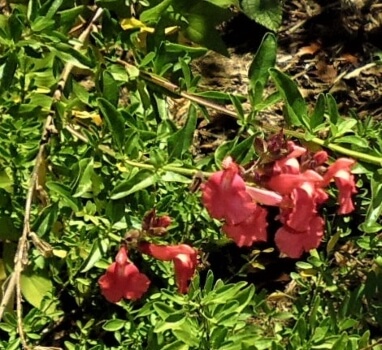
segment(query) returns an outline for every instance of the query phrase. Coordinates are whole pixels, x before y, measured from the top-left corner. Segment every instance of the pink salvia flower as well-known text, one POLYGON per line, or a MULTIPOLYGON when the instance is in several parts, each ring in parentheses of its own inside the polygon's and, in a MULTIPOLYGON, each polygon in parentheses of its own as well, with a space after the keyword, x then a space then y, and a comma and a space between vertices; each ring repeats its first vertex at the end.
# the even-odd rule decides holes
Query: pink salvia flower
POLYGON ((291 258, 300 258, 303 253, 308 252, 312 249, 317 248, 321 242, 323 236, 324 230, 324 221, 321 217, 317 216, 313 216, 310 221, 306 231, 300 232, 295 231, 289 227, 285 225, 278 230, 275 237, 275 242, 280 251, 284 254, 291 258))
POLYGON ((187 293, 189 283, 195 272, 197 264, 197 251, 188 245, 184 244, 170 246, 158 245, 146 242, 141 242, 138 247, 141 252, 163 261, 173 261, 175 270, 175 279, 180 293, 187 293))
POLYGON ((339 196, 338 200, 340 205, 338 212, 340 214, 348 214, 354 210, 354 206, 352 201, 351 196, 357 192, 355 184, 354 177, 351 173, 350 169, 354 165, 355 161, 351 159, 343 158, 339 158, 330 166, 324 176, 323 182, 323 186, 327 186, 333 178, 339 190, 339 196))
POLYGON ((357 193, 354 180, 354 176, 350 174, 350 172, 342 170, 344 171, 338 171, 334 177, 336 185, 339 190, 339 196, 338 201, 340 205, 338 212, 340 214, 347 214, 351 213, 354 209, 352 198, 351 199, 352 194, 357 193))
POLYGON ((246 246, 251 246, 254 242, 263 241, 267 241, 267 233, 266 229, 268 225, 266 220, 267 212, 263 207, 257 206, 255 211, 248 218, 242 222, 238 224, 234 225, 225 224, 222 229, 239 247, 246 246))
POLYGON ((141 298, 144 293, 149 289, 150 281, 147 276, 139 272, 138 268, 129 260, 127 253, 126 247, 122 246, 117 254, 114 262, 110 265, 104 275, 100 277, 98 282, 101 288, 101 292, 107 300, 113 303, 117 303, 123 298, 134 300, 141 298))
POLYGON ((233 225, 237 224, 243 221, 253 213, 256 207, 256 204, 252 202, 252 198, 246 191, 246 185, 244 181, 239 175, 239 170, 237 165, 232 160, 232 158, 229 158, 224 161, 224 170, 216 172, 210 177, 206 183, 201 186, 202 192, 202 199, 203 203, 210 215, 212 217, 216 219, 224 219, 228 224, 233 225))

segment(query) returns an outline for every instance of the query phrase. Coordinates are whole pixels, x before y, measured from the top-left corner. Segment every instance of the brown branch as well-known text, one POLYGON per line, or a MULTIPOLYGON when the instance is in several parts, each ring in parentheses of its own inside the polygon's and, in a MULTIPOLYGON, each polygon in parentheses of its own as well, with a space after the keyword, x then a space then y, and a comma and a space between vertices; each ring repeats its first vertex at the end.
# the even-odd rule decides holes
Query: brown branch
MULTIPOLYGON (((24 334, 22 315, 22 298, 20 281, 21 275, 28 262, 28 257, 29 239, 32 237, 35 243, 37 236, 32 234, 30 230, 31 212, 32 203, 35 195, 38 184, 38 179, 41 166, 44 166, 44 158, 46 145, 49 143, 52 133, 55 130, 53 122, 54 118, 54 111, 47 118, 44 125, 40 142, 39 150, 34 162, 34 167, 30 178, 25 206, 25 211, 23 229, 22 234, 19 240, 14 261, 14 270, 10 276, 0 304, 0 321, 3 317, 5 310, 16 290, 17 327, 23 349, 30 349, 24 334)), ((53 95, 56 100, 60 99, 64 88, 74 64, 68 63, 64 68, 59 81, 53 95)), ((95 13, 91 21, 82 34, 78 37, 79 43, 73 47, 78 50, 82 47, 92 30, 95 23, 101 15, 103 10, 99 8, 95 13)))
MULTIPOLYGON (((210 108, 222 113, 233 117, 238 118, 236 113, 220 105, 191 93, 186 92, 181 90, 180 87, 159 76, 146 72, 140 70, 139 74, 141 78, 156 85, 161 87, 178 96, 185 98, 202 106, 210 108)), ((126 67, 133 67, 132 65, 122 60, 118 59, 116 62, 126 67)))

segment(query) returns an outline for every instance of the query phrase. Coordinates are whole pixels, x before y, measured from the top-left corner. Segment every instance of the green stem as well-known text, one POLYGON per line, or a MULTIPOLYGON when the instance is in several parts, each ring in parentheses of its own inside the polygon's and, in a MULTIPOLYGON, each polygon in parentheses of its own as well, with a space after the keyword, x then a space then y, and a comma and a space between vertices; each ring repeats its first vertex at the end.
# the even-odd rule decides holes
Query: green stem
MULTIPOLYGON (((171 165, 164 165, 161 169, 166 171, 170 171, 183 175, 192 177, 199 173, 204 177, 208 178, 213 174, 210 172, 204 172, 199 170, 191 169, 184 168, 171 165)), ((134 167, 151 170, 155 171, 157 168, 154 166, 150 164, 142 163, 125 159, 124 162, 126 164, 134 167)))
MULTIPOLYGON (((348 156, 363 161, 381 166, 382 164, 382 158, 359 152, 334 144, 318 138, 314 137, 308 140, 319 145, 327 148, 331 150, 348 156)), ((307 139, 304 133, 288 130, 283 130, 284 133, 289 136, 295 137, 299 139, 307 139)))
POLYGON ((119 236, 113 233, 109 232, 108 235, 108 237, 114 241, 118 242, 119 244, 122 240, 122 237, 119 236))

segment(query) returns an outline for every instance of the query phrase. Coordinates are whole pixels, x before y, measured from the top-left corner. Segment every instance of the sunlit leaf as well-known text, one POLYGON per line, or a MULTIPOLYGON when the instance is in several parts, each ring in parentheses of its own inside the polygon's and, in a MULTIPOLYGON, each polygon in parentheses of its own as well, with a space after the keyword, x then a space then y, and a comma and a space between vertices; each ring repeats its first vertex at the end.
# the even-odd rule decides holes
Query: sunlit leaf
POLYGON ((121 114, 109 101, 104 98, 98 98, 97 101, 102 114, 107 123, 110 130, 112 134, 113 139, 115 143, 120 150, 123 148, 124 142, 124 120, 121 114))
POLYGON ((159 179, 158 175, 148 170, 141 170, 132 177, 118 184, 113 190, 111 195, 111 199, 116 200, 127 196, 133 193, 144 189, 156 183, 159 179))
POLYGON ((252 94, 252 99, 256 105, 262 101, 263 90, 268 80, 269 76, 269 69, 274 67, 276 60, 276 56, 277 44, 276 39, 274 35, 269 33, 264 37, 262 42, 256 53, 252 62, 249 68, 248 76, 249 80, 249 86, 251 90, 252 94), (255 88, 257 84, 259 87, 255 88))
POLYGON ((81 267, 81 273, 84 273, 90 270, 103 256, 107 250, 108 245, 110 240, 106 239, 98 239, 93 242, 92 247, 88 256, 83 263, 81 267))
POLYGON ((53 286, 52 281, 48 278, 44 276, 40 275, 35 272, 24 272, 21 276, 20 283, 21 281, 21 290, 24 297, 30 304, 37 308, 41 308, 41 303, 44 297, 49 294, 53 294, 53 286))
POLYGON ((240 3, 244 13, 250 18, 254 20, 258 23, 273 31, 277 31, 281 24, 282 16, 282 9, 280 0, 241 0, 240 3))
POLYGON ((169 158, 181 158, 184 153, 190 150, 193 141, 193 137, 195 130, 197 121, 197 117, 196 110, 195 106, 191 105, 189 109, 186 123, 183 128, 174 133, 168 140, 169 152, 169 158))

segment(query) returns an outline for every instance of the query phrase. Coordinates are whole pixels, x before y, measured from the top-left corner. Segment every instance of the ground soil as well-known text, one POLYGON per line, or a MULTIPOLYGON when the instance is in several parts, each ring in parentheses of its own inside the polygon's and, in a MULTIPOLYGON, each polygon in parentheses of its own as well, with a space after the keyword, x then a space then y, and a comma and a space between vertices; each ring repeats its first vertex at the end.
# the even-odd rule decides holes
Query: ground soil
MULTIPOLYGON (((277 68, 288 74, 296 81, 301 93, 312 106, 320 93, 331 93, 338 103, 341 114, 346 116, 353 112, 360 118, 370 116, 382 120, 382 0, 372 1, 370 6, 361 9, 344 7, 344 3, 365 3, 365 1, 345 0, 338 1, 320 0, 286 0, 283 6, 283 22, 277 34, 278 40, 277 68)), ((209 91, 214 90, 246 95, 248 84, 247 72, 266 29, 262 27, 242 14, 238 14, 231 20, 222 26, 221 33, 230 53, 228 58, 211 51, 194 64, 194 71, 202 77, 198 88, 209 91)), ((235 134, 236 124, 233 118, 217 113, 211 123, 204 121, 200 126, 200 149, 204 152, 212 151, 223 141, 235 134)), ((273 106, 260 114, 261 122, 283 124, 282 102, 273 106)), ((244 109, 248 112, 251 106, 244 102, 244 109)), ((268 88, 269 94, 275 90, 271 83, 268 88)))

